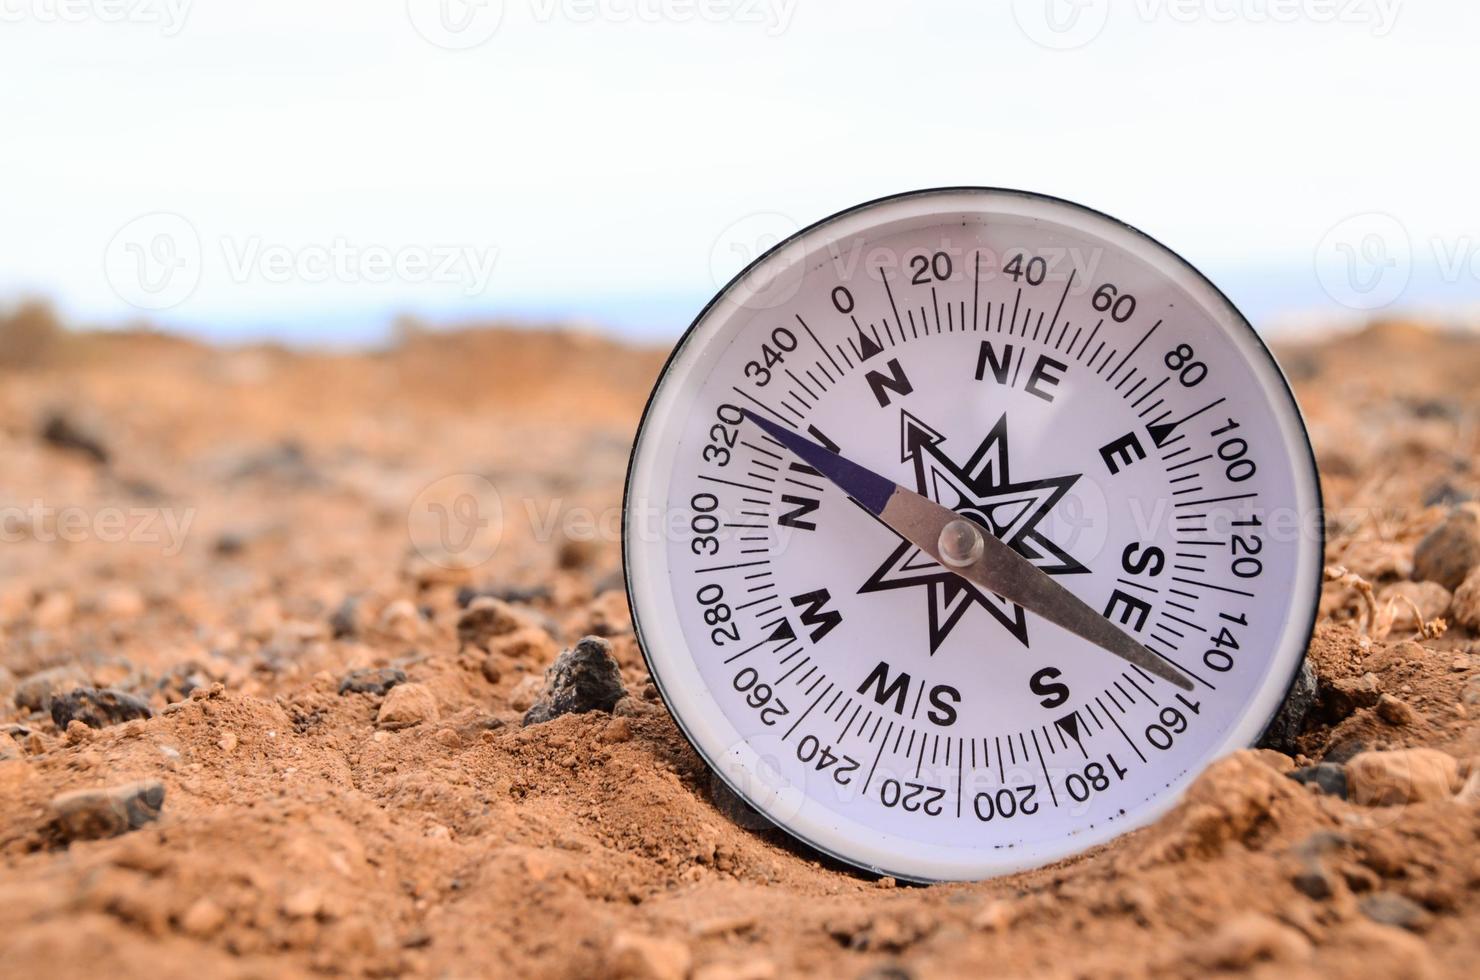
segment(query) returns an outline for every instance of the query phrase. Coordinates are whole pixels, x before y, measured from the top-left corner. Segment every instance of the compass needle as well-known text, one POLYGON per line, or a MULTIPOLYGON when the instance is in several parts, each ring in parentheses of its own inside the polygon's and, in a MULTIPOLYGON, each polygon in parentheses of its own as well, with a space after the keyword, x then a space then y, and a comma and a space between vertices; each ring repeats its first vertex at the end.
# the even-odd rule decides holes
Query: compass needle
POLYGON ((961 520, 960 515, 846 458, 781 427, 745 409, 745 417, 840 488, 890 528, 962 578, 1010 600, 1120 658, 1189 692, 1194 684, 1188 676, 1119 629, 997 537, 974 530, 974 538, 966 537, 964 560, 952 560, 942 555, 943 537, 960 544, 964 532, 978 527, 972 522, 961 520))
POLYGON ((1320 596, 1322 548, 1318 482, 1302 423, 1277 365, 1238 311, 1180 257, 1126 225, 1074 204, 1021 192, 959 187, 897 195, 837 214, 777 244, 724 288, 698 316, 662 370, 634 440, 623 509, 623 564, 634 633, 662 702, 713 774, 771 822, 821 851, 873 872, 919 881, 976 879, 1054 862, 1158 818, 1212 760, 1257 742, 1299 670, 1320 596))

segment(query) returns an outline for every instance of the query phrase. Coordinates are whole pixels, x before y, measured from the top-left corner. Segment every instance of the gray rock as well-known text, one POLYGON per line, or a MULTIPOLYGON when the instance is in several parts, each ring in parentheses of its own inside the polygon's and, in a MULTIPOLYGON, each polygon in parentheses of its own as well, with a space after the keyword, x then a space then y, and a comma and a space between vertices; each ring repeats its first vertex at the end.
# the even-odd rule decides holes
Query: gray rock
POLYGON ((572 649, 562 652, 546 673, 546 686, 540 697, 524 716, 523 725, 543 723, 565 714, 582 713, 598 710, 610 713, 626 693, 618 666, 611 655, 611 645, 606 640, 593 636, 586 636, 572 649))
POLYGON ((1330 746, 1321 758, 1323 762, 1338 765, 1343 765, 1352 758, 1368 750, 1367 744, 1359 739, 1345 739, 1330 746))
POLYGON ((1331 897, 1335 890, 1335 884, 1332 876, 1319 861, 1305 861, 1291 877, 1292 883, 1297 890, 1308 897, 1318 900, 1323 900, 1331 897))
POLYGON ((196 688, 208 687, 215 679, 204 665, 192 660, 173 665, 157 682, 155 687, 167 702, 179 701, 189 697, 196 688))
POLYGON ((1469 501, 1473 499, 1470 493, 1446 479, 1442 479, 1432 485, 1425 491, 1422 502, 1425 507, 1442 505, 1451 506, 1469 501))
POLYGON ((1452 509, 1445 519, 1421 540, 1414 553, 1413 576, 1415 580, 1436 582, 1452 592, 1459 587, 1470 570, 1480 564, 1480 504, 1464 503, 1452 509))
POLYGON ((513 604, 524 605, 551 600, 552 590, 545 584, 525 587, 517 586, 476 588, 465 586, 459 588, 456 601, 459 607, 466 608, 479 598, 485 597, 494 598, 513 604))
POLYGON ((54 448, 78 453, 98 464, 106 464, 110 458, 110 452, 98 436, 63 412, 53 412, 43 421, 40 432, 43 442, 54 448))
POLYGON ((387 667, 359 669, 352 671, 342 679, 338 688, 338 694, 362 693, 383 696, 395 686, 406 682, 408 678, 405 672, 398 668, 387 667))
POLYGON ((310 460, 302 444, 291 438, 242 457, 233 469, 231 479, 239 481, 260 479, 300 487, 318 486, 322 481, 321 474, 310 460))
POLYGON ((53 826, 59 838, 64 842, 112 837, 136 829, 159 818, 165 794, 164 785, 157 781, 142 781, 103 789, 82 790, 61 794, 52 800, 53 826))
POLYGON ((20 680, 15 689, 13 698, 16 706, 29 711, 49 711, 53 697, 60 692, 91 684, 91 678, 74 666, 59 666, 34 673, 20 680))
POLYGON ((1304 660, 1283 704, 1259 740, 1258 747, 1265 748, 1292 755, 1298 752, 1296 741, 1304 730, 1306 721, 1317 699, 1317 684, 1315 672, 1309 661, 1304 660))
POLYGON ((1325 762, 1297 769, 1289 773, 1289 777, 1302 784, 1316 786, 1322 793, 1342 799, 1346 799, 1348 794, 1347 780, 1344 766, 1325 762))
POLYGON ((1351 842, 1347 835, 1330 830, 1318 830, 1291 848, 1291 854, 1295 857, 1296 865, 1291 877, 1291 884, 1295 885, 1296 891, 1319 902, 1336 894, 1336 877, 1326 866, 1325 855, 1346 849, 1351 842))
POLYGON ((338 639, 357 636, 360 632, 361 620, 361 597, 357 595, 346 596, 331 616, 329 622, 333 638, 338 639))
POLYGON ((1419 904, 1397 893, 1385 891, 1379 891, 1363 897, 1359 902, 1359 908, 1363 914, 1373 921, 1414 931, 1420 931, 1427 927, 1431 919, 1430 914, 1419 904))
POLYGON ((1329 854, 1342 851, 1349 847, 1351 842, 1347 835, 1335 831, 1324 830, 1315 832, 1294 845, 1291 850, 1296 857, 1305 860, 1317 860, 1329 854))
POLYGON ((60 731, 64 731, 74 719, 90 727, 99 729, 138 718, 146 719, 153 716, 153 711, 148 704, 134 696, 112 688, 98 689, 83 686, 64 695, 54 696, 49 707, 52 720, 60 731))

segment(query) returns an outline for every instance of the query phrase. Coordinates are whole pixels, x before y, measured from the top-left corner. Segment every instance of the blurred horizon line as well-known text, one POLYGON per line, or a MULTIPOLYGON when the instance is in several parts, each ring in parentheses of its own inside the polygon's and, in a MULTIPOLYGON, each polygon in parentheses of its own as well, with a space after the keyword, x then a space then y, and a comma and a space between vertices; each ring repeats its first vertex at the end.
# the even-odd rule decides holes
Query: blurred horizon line
MULTIPOLYGON (((0 315, 8 315, 30 302, 48 307, 62 326, 79 332, 117 332, 146 330, 222 347, 272 344, 298 350, 373 349, 389 345, 408 324, 431 332, 493 326, 522 329, 580 331, 639 346, 667 345, 676 342, 718 291, 653 289, 554 297, 510 297, 499 301, 471 300, 422 303, 401 301, 355 304, 340 302, 291 311, 266 308, 244 311, 134 310, 132 315, 76 308, 45 290, 10 289, 0 300, 0 315)), ((1441 277, 1416 266, 1407 286, 1395 301, 1365 309, 1333 300, 1310 269, 1303 274, 1290 269, 1255 270, 1209 278, 1229 298, 1262 337, 1274 339, 1293 339, 1356 328, 1377 320, 1413 319, 1443 326, 1476 329, 1480 324, 1480 284, 1441 277)))

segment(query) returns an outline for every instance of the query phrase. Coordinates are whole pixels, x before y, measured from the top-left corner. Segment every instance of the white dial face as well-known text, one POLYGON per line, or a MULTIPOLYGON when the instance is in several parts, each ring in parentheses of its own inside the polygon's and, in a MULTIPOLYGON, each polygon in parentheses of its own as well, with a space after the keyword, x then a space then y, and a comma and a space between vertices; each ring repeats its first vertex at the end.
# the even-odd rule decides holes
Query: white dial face
POLYGON ((1315 472, 1299 414, 1272 358, 1232 306, 1180 258, 1125 225, 1065 202, 1013 192, 963 189, 902 195, 843 213, 782 244, 735 281, 702 314, 670 360, 643 420, 629 473, 625 547, 633 616, 654 677, 682 729, 717 773, 769 819, 820 849, 862 867, 920 880, 972 879, 1052 861, 1150 821, 1212 759, 1254 741, 1280 704, 1304 651, 1317 599, 1321 545, 1315 472), (944 569, 743 418, 742 409, 767 417, 977 522, 1195 682, 1188 693, 944 569))

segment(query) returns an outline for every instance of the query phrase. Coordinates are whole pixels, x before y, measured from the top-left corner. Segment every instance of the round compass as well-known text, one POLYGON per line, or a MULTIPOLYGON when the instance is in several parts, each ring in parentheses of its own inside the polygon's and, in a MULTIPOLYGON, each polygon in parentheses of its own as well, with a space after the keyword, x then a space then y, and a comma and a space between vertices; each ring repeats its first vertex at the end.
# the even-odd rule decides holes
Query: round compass
POLYGON ((1070 202, 1015 191, 966 188, 907 193, 841 212, 781 243, 731 282, 702 312, 669 359, 644 414, 628 470, 623 552, 636 631, 654 679, 681 729, 716 773, 766 818, 814 847, 863 868, 915 880, 974 879, 1053 861, 1153 820, 1210 761, 1255 741, 1280 706, 1302 659, 1317 605, 1322 553, 1317 475, 1297 406, 1272 356, 1231 303, 1179 256, 1128 226, 1070 202))

